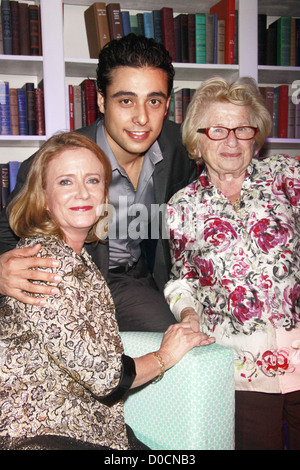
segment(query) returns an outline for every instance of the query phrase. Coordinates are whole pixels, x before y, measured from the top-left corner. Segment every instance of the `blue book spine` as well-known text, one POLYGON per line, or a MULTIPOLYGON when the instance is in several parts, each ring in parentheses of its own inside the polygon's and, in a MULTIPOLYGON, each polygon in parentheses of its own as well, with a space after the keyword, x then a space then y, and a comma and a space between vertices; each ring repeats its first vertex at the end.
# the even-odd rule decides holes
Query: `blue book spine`
POLYGON ((27 127, 27 123, 26 102, 26 93, 25 89, 21 88, 18 88, 17 91, 18 104, 19 122, 19 135, 28 135, 27 127))
POLYGON ((125 36, 131 33, 130 16, 129 11, 122 11, 121 13, 123 29, 124 36, 125 36))
POLYGON ((149 38, 153 38, 154 37, 153 22, 152 17, 152 13, 150 12, 144 12, 144 29, 145 37, 149 38))
POLYGON ((3 48, 4 54, 12 54, 12 31, 11 16, 10 1, 8 0, 2 0, 1 5, 2 30, 3 40, 3 48))
POLYGON ((161 14, 160 10, 154 10, 152 11, 153 23, 153 32, 154 38, 158 43, 162 43, 162 38, 161 19, 161 14))
POLYGON ((8 162, 9 174, 9 192, 11 193, 15 187, 16 183, 17 176, 20 165, 20 162, 16 161, 10 161, 8 162))
POLYGON ((10 135, 11 133, 11 124, 10 113, 9 92, 9 83, 7 82, 1 81, 0 84, 0 96, 1 116, 0 121, 1 135, 10 135))

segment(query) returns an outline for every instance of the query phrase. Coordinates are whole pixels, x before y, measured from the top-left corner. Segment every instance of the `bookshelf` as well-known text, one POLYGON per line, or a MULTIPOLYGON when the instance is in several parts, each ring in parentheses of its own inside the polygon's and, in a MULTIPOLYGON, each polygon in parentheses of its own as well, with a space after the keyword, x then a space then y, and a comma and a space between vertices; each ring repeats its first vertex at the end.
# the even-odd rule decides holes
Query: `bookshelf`
MULTIPOLYGON (((0 136, 0 162, 11 160, 23 160, 32 154, 47 137, 60 130, 67 130, 69 125, 66 110, 66 84, 78 84, 85 78, 95 78, 96 74, 97 59, 90 59, 89 55, 83 14, 84 10, 94 2, 93 0, 27 0, 27 3, 39 4, 41 8, 41 15, 43 50, 43 57, 0 55, 0 80, 7 80, 15 84, 27 81, 33 81, 37 84, 43 77, 44 81, 46 136, 0 136)), ((175 63, 175 89, 186 87, 197 88, 201 81, 213 75, 221 75, 229 79, 235 79, 243 75, 249 75, 255 78, 260 85, 291 84, 300 77, 300 67, 258 66, 257 47, 257 13, 265 13, 274 17, 286 15, 300 17, 300 3, 292 0, 283 2, 275 0, 236 0, 236 8, 239 12, 239 65, 195 64, 175 63)), ((187 1, 177 0, 167 1, 162 5, 173 8, 174 13, 182 13, 209 12, 210 7, 217 3, 217 0, 187 1)), ((300 140, 292 139, 269 139, 267 147, 272 153, 278 151, 299 155, 300 140)), ((121 9, 133 11, 151 11, 162 7, 161 1, 155 0, 144 1, 130 0, 120 0, 121 9)))

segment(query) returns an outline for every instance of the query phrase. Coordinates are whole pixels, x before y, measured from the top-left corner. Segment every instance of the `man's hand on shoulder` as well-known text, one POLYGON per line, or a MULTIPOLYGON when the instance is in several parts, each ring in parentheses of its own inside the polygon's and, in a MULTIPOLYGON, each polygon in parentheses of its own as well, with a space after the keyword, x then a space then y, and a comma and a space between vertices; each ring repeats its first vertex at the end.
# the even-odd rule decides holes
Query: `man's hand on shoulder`
POLYGON ((26 292, 33 294, 55 295, 59 290, 54 286, 50 286, 42 285, 30 282, 30 280, 41 281, 48 283, 58 284, 61 280, 60 276, 49 272, 38 270, 38 268, 51 268, 60 266, 59 261, 49 258, 42 258, 36 256, 42 246, 36 245, 33 247, 21 248, 17 248, 0 255, 0 293, 4 295, 12 297, 24 303, 35 305, 41 305, 45 303, 45 299, 28 295, 26 292))

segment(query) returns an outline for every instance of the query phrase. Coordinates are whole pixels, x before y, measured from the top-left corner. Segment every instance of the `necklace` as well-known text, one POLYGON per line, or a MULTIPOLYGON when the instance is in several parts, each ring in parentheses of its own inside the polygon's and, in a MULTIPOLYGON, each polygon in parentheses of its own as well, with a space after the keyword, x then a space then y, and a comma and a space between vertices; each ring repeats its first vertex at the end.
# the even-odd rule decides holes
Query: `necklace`
POLYGON ((232 201, 233 208, 237 213, 240 209, 241 197, 238 198, 238 199, 233 202, 232 201))

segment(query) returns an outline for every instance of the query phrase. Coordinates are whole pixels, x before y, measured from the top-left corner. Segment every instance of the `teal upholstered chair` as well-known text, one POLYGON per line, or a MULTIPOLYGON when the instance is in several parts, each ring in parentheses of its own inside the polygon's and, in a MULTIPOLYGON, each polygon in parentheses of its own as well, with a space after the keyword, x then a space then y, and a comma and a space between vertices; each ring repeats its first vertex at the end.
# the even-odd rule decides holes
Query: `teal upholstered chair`
MULTIPOLYGON (((162 380, 130 392, 125 401, 125 420, 132 428, 138 438, 153 450, 193 450, 210 449, 229 450, 234 448, 234 388, 233 355, 229 349, 215 344, 193 349, 175 366, 166 372, 162 380)), ((158 333, 128 332, 121 333, 126 354, 136 357, 158 349, 161 342, 162 334, 158 333)))

